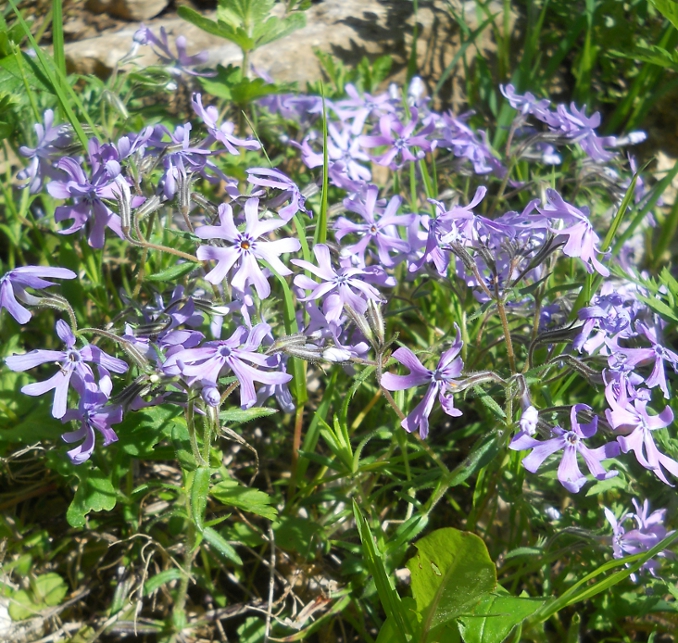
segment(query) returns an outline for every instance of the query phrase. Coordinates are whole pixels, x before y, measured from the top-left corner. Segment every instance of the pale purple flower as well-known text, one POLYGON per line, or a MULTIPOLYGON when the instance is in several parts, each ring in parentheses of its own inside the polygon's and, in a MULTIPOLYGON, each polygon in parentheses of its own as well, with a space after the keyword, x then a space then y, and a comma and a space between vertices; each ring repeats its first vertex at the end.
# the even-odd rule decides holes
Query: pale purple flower
POLYGON ((398 259, 403 259, 410 249, 408 242, 400 238, 397 226, 409 226, 415 218, 415 214, 401 215, 396 214, 402 200, 399 196, 393 196, 385 208, 377 206, 378 186, 369 185, 363 198, 344 199, 344 206, 348 211, 359 214, 365 222, 355 223, 344 217, 340 217, 335 224, 335 235, 338 241, 350 233, 360 237, 359 241, 342 249, 342 253, 357 255, 360 265, 365 266, 365 253, 369 244, 373 242, 376 246, 379 260, 384 267, 393 267, 398 259), (392 257, 391 252, 396 253, 396 260, 392 257))
POLYGON ((537 430, 538 416, 538 411, 534 406, 530 405, 524 409, 519 421, 519 425, 522 432, 530 436, 534 436, 537 430))
POLYGON ((218 209, 220 226, 203 226, 196 229, 195 234, 202 239, 219 239, 227 241, 230 245, 226 247, 212 246, 200 246, 197 251, 197 257, 201 260, 214 260, 218 262, 215 268, 206 275, 206 279, 213 284, 220 284, 231 270, 236 269, 230 284, 242 293, 249 284, 253 284, 261 300, 270 296, 271 289, 267 279, 257 261, 262 260, 266 262, 280 275, 288 275, 292 273, 279 259, 280 254, 296 252, 302 247, 297 239, 290 238, 269 241, 259 238, 286 224, 282 219, 259 220, 258 205, 260 200, 254 197, 247 200, 244 207, 246 222, 245 230, 241 233, 235 225, 231 205, 222 203, 218 209))
POLYGON ((208 342, 197 348, 187 349, 173 354, 164 364, 164 370, 171 375, 180 373, 184 376, 199 379, 203 384, 212 383, 215 387, 219 378, 230 371, 236 376, 240 384, 240 398, 242 408, 250 408, 256 403, 257 397, 254 382, 259 382, 268 385, 280 385, 290 381, 292 376, 279 370, 261 370, 263 369, 282 369, 281 360, 276 356, 266 356, 255 352, 260 347, 265 336, 270 333, 270 326, 262 323, 249 330, 241 325, 228 339, 208 342))
POLYGON ((431 122, 424 126, 415 136, 414 131, 418 124, 418 115, 417 110, 412 108, 410 120, 404 125, 395 115, 385 115, 380 118, 379 123, 380 135, 372 136, 362 136, 358 139, 363 147, 372 148, 385 146, 389 148, 382 154, 373 159, 376 163, 396 169, 407 163, 423 158, 425 154, 433 149, 434 145, 427 137, 434 129, 435 125, 431 122), (413 154, 411 148, 419 148, 413 154))
POLYGON ((237 147, 241 147, 247 150, 258 150, 261 146, 259 142, 253 139, 242 139, 234 136, 235 125, 231 122, 227 121, 219 124, 219 113, 216 107, 212 106, 203 107, 202 101, 202 97, 200 93, 194 93, 191 102, 194 111, 201 119, 207 128, 211 137, 220 143, 226 148, 228 152, 234 155, 239 155, 240 153, 237 147))
POLYGON ((97 364, 100 376, 99 387, 107 393, 110 393, 110 371, 123 374, 129 368, 124 361, 110 356, 96 346, 90 344, 81 349, 75 348, 76 339, 70 327, 62 320, 57 320, 56 325, 57 336, 66 344, 66 351, 34 350, 23 355, 14 355, 6 358, 5 362, 11 370, 21 372, 49 362, 59 363, 59 371, 48 380, 23 386, 20 392, 32 396, 39 396, 51 390, 55 391, 52 413, 53 417, 62 418, 66 412, 69 384, 74 377, 79 387, 82 382, 88 389, 96 389, 94 374, 87 362, 97 364))
POLYGON ((305 275, 297 275, 294 279, 294 284, 301 289, 313 291, 308 297, 300 298, 302 302, 324 298, 323 311, 329 322, 338 321, 341 316, 344 305, 347 304, 361 315, 367 311, 367 299, 383 301, 379 291, 366 281, 372 276, 368 269, 356 267, 343 267, 335 270, 332 265, 328 245, 318 244, 313 249, 318 263, 318 267, 304 260, 295 259, 291 260, 293 264, 312 273, 323 280, 323 284, 316 282, 305 275))
POLYGON ((313 219, 313 211, 306 207, 306 199, 295 182, 279 170, 272 168, 251 168, 246 170, 248 175, 247 179, 249 183, 262 187, 276 188, 284 191, 266 205, 270 208, 276 208, 289 199, 289 204, 279 210, 278 214, 283 221, 287 222, 299 211, 303 212, 313 219))
MULTIPOLYGON (((626 512, 618 519, 608 508, 604 508, 605 515, 613 530, 612 543, 614 559, 618 559, 641 553, 650 549, 674 532, 667 530, 664 524, 666 517, 666 509, 659 510, 649 513, 649 503, 646 498, 641 506, 637 500, 632 500, 637 513, 626 512), (636 524, 635 528, 627 531, 625 523, 632 519, 636 524)), ((649 560, 639 569, 649 572, 652 576, 656 576, 660 563, 655 560, 649 560)), ((665 550, 657 554, 658 557, 674 557, 673 551, 665 550)), ((633 573, 632 579, 637 581, 637 576, 633 573)))
POLYGON ((436 397, 447 415, 454 417, 462 415, 461 411, 455 408, 452 393, 458 386, 457 379, 463 370, 463 362, 459 354, 463 345, 459 328, 455 323, 456 337, 451 347, 441 355, 437 367, 433 370, 427 369, 410 349, 403 347, 398 348, 392 355, 395 359, 411 370, 410 374, 404 376, 388 373, 382 375, 381 384, 384 388, 391 391, 407 389, 426 384, 428 387, 423 399, 407 417, 401 422, 401 426, 410 433, 418 429, 421 438, 426 438, 429 431, 429 416, 432 410, 436 397))
POLYGON ((362 133, 366 120, 371 116, 376 116, 380 117, 388 113, 393 113, 395 110, 390 97, 386 92, 378 96, 372 96, 367 93, 360 94, 353 84, 347 83, 345 87, 345 91, 349 98, 340 100, 336 104, 336 110, 342 120, 352 120, 351 129, 353 134, 358 135, 362 133))
POLYGON ((19 150, 20 154, 29 159, 29 165, 18 173, 17 178, 25 182, 22 187, 28 187, 31 194, 37 194, 42 187, 44 177, 55 179, 61 178, 62 174, 55 168, 54 164, 72 142, 70 131, 67 125, 54 126, 54 111, 48 108, 44 113, 44 125, 38 123, 34 125, 37 140, 36 147, 21 146, 19 150))
POLYGON ((650 415, 647 411, 648 399, 638 395, 633 401, 628 398, 626 390, 622 387, 614 387, 611 382, 605 389, 606 398, 610 408, 606 410, 606 417, 609 423, 618 434, 622 434, 617 439, 623 453, 633 451, 639 464, 654 473, 665 484, 670 485, 662 469, 669 471, 673 476, 678 477, 678 462, 659 451, 653 439, 652 432, 666 427, 673 423, 674 413, 668 405, 659 415, 650 415))
POLYGON ((599 248, 600 240, 590 221, 588 207, 580 210, 574 206, 565 202, 555 190, 549 188, 546 192, 547 201, 545 205, 539 209, 540 213, 546 217, 562 219, 566 227, 561 229, 551 226, 551 230, 556 236, 556 241, 564 239, 563 253, 568 256, 581 258, 585 267, 589 273, 596 271, 604 277, 609 276, 609 270, 597 260, 596 255, 603 253, 599 248))
POLYGON ((113 424, 121 423, 123 416, 122 406, 117 405, 106 405, 107 397, 104 393, 83 388, 78 408, 69 410, 62 416, 62 422, 73 421, 80 421, 80 429, 62 434, 62 440, 69 444, 82 440, 81 444, 66 453, 75 465, 82 464, 90 458, 95 446, 95 429, 103 436, 103 446, 107 446, 117 441, 118 437, 112 428, 113 424))
MULTIPOLYGON (((89 160, 91 171, 88 177, 78 161, 70 157, 62 158, 57 164, 58 169, 62 170, 66 177, 62 180, 54 180, 47 185, 47 190, 52 197, 60 199, 73 199, 73 204, 60 206, 55 209, 55 221, 60 222, 66 220, 73 220, 73 224, 68 229, 62 230, 60 234, 71 234, 89 226, 88 242, 91 247, 103 248, 106 226, 119 236, 123 237, 120 217, 109 208, 104 199, 114 201, 119 190, 116 179, 121 173, 119 154, 115 146, 108 144, 101 145, 97 139, 93 138, 88 143, 89 160)), ((144 201, 143 197, 134 196, 132 200, 132 207, 136 207, 144 201)))
POLYGON ((65 268, 42 266, 22 266, 7 272, 0 280, 0 309, 5 308, 19 324, 26 324, 30 319, 32 313, 18 302, 32 305, 40 302, 38 298, 26 292, 25 288, 42 289, 56 284, 43 278, 74 279, 77 275, 73 272, 65 268))
POLYGON ((616 442, 611 442, 597 448, 590 448, 584 445, 583 440, 592 438, 597 432, 598 417, 594 415, 593 422, 586 424, 580 424, 576 414, 581 411, 590 411, 591 407, 584 404, 577 404, 572 407, 570 416, 571 428, 568 432, 557 425, 552 431, 554 437, 544 441, 537 440, 521 430, 512 440, 508 448, 515 450, 533 449, 522 461, 523 466, 531 473, 535 473, 547 458, 553 454, 563 450, 562 458, 557 473, 558 479, 567 490, 573 493, 578 493, 587 481, 586 476, 581 473, 576 456, 581 455, 590 473, 598 480, 605 480, 617 475, 617 471, 606 472, 600 463, 604 460, 617 456, 621 450, 616 442))
POLYGON ((169 47, 168 35, 164 27, 160 27, 160 39, 149 28, 142 24, 135 33, 133 38, 135 42, 144 45, 150 45, 162 63, 168 67, 168 71, 177 77, 183 72, 193 76, 199 76, 208 77, 216 75, 215 72, 198 72, 188 68, 207 64, 209 56, 207 50, 191 56, 186 53, 187 40, 182 34, 175 39, 176 55, 169 47))

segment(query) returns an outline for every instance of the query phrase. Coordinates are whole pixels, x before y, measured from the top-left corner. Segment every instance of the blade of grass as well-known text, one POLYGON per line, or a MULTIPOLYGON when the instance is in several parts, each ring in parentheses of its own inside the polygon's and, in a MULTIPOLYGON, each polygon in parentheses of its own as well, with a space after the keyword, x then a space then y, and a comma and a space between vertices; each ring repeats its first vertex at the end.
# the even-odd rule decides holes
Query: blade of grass
POLYGON ((329 165, 328 150, 328 136, 327 115, 324 88, 321 83, 321 92, 323 107, 322 116, 323 138, 323 172, 322 179, 321 208, 315 232, 314 239, 315 244, 321 243, 324 244, 327 238, 327 226, 328 194, 329 181, 328 172, 329 165))
POLYGON ((73 104, 77 105, 80 111, 95 135, 98 130, 70 85, 65 78, 42 51, 16 5, 15 0, 8 0, 25 34, 32 46, 45 75, 51 83, 66 118, 73 128, 83 148, 87 150, 88 138, 74 112, 68 99, 72 100, 73 104))
POLYGON ((399 643, 408 643, 407 635, 412 635, 412 630, 409 622, 403 617, 401 609, 401 601, 387 574, 381 555, 375 544, 373 535, 357 503, 353 499, 353 510, 365 557, 365 561, 374 581, 381 602, 387 617, 393 620, 399 643))
POLYGON ((64 45, 63 18, 63 11, 62 0, 53 0, 52 5, 52 20, 53 58, 56 66, 60 73, 64 76, 66 75, 66 69, 64 45))

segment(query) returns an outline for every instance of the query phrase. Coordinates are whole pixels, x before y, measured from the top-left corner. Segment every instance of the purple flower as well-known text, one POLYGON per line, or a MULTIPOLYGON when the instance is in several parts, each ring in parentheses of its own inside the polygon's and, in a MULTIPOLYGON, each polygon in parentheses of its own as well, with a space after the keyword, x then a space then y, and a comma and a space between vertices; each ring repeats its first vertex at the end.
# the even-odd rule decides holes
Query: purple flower
POLYGON ((266 368, 279 368, 282 364, 277 356, 265 356, 254 352, 261 346, 263 338, 270 332, 270 326, 262 323, 249 330, 241 325, 228 340, 211 341, 198 348, 187 349, 174 354, 164 363, 164 370, 171 375, 179 373, 190 378, 197 378, 204 384, 211 383, 215 386, 220 376, 230 371, 234 373, 240 384, 240 396, 242 408, 251 408, 257 400, 254 382, 259 382, 268 385, 280 385, 290 381, 292 376, 284 372, 262 370, 251 365, 266 368))
POLYGON ((421 438, 426 438, 429 431, 429 418, 436 396, 446 414, 456 418, 463 413, 454 407, 452 392, 458 385, 456 378, 462 373, 463 363, 459 353, 463 344, 458 326, 455 323, 456 333, 455 340, 450 348, 442 354, 435 370, 426 369, 413 352, 404 346, 399 348, 392 354, 395 359, 411 370, 410 374, 405 376, 386 373, 382 376, 381 385, 386 389, 391 391, 408 389, 414 387, 427 384, 428 388, 422 400, 412 412, 401 422, 401 426, 410 433, 417 429, 421 438))
POLYGON ((49 362, 57 362, 60 370, 48 380, 27 385, 21 388, 22 393, 32 396, 39 396, 51 390, 55 391, 52 414, 56 418, 62 418, 66 412, 69 385, 72 377, 76 380, 75 386, 85 385, 89 389, 96 389, 94 374, 87 361, 97 364, 100 375, 100 388, 108 393, 110 389, 110 379, 109 370, 118 373, 126 373, 128 366, 124 361, 110 356, 94 345, 88 345, 81 349, 75 349, 76 338, 67 323, 59 319, 56 323, 56 333, 66 345, 66 351, 42 350, 35 350, 23 355, 14 355, 6 358, 6 364, 11 370, 21 372, 49 362))
MULTIPOLYGON (((666 518, 666 509, 657 510, 649 514, 649 501, 645 499, 641 508, 637 500, 632 500, 637 513, 625 512, 618 521, 610 509, 604 508, 605 515, 613 530, 612 543, 614 558, 619 559, 629 555, 639 554, 650 549, 674 532, 668 532, 663 524, 666 518), (632 519, 636 524, 635 528, 627 531, 624 524, 632 519)), ((659 561, 649 560, 639 569, 647 571, 654 577, 659 567, 659 561)), ((673 551, 665 550, 656 555, 660 557, 674 557, 673 551)), ((637 577, 633 573, 632 579, 637 581, 637 577)))
POLYGON ((413 108, 410 121, 406 124, 401 123, 397 117, 392 115, 385 115, 380 118, 379 124, 380 136, 362 136, 358 139, 363 147, 370 148, 385 146, 390 147, 383 154, 374 158, 375 163, 396 169, 403 166, 406 162, 411 162, 424 157, 425 153, 433 149, 432 143, 425 137, 433 131, 435 126, 432 121, 414 136, 414 131, 418 124, 418 115, 417 110, 413 108), (413 153, 410 148, 420 148, 417 152, 413 153))
POLYGON ((396 226, 409 226, 415 218, 415 214, 403 215, 395 215, 402 201, 398 195, 392 197, 385 209, 377 207, 378 186, 371 185, 367 188, 364 199, 344 199, 344 205, 348 211, 358 213, 363 219, 365 223, 355 223, 343 217, 339 218, 335 226, 337 240, 341 240, 345 235, 354 234, 362 238, 356 243, 343 248, 342 252, 356 255, 361 265, 365 266, 365 253, 368 245, 373 241, 376 245, 380 263, 386 267, 392 267, 396 263, 390 253, 394 252, 401 256, 395 259, 402 259, 410 249, 408 242, 400 238, 396 226))
POLYGON ((122 407, 118 405, 112 405, 106 406, 107 396, 99 391, 92 391, 85 388, 80 391, 82 396, 80 400, 78 409, 72 409, 66 412, 61 419, 65 422, 74 420, 81 423, 80 429, 65 433, 61 436, 63 441, 70 444, 82 440, 81 444, 66 453, 75 465, 82 464, 90 458, 95 445, 95 430, 99 431, 104 438, 103 447, 119 440, 111 426, 122 421, 123 415, 122 407))
POLYGON ((31 319, 31 313, 18 302, 20 301, 29 305, 38 303, 39 299, 26 292, 24 288, 41 289, 57 284, 42 278, 74 279, 77 275, 67 268, 35 266, 24 266, 13 269, 0 278, 0 309, 5 308, 19 324, 25 324, 31 319))
POLYGON ((248 150, 258 150, 261 146, 258 141, 251 139, 246 140, 235 137, 233 134, 235 127, 233 123, 226 121, 218 126, 219 116, 217 108, 213 106, 203 107, 201 94, 194 92, 191 103, 195 112, 201 119, 207 128, 211 137, 222 144, 226 148, 228 152, 234 155, 239 155, 239 150, 235 147, 242 147, 248 150))
POLYGON ((600 463, 603 460, 617 456, 620 452, 619 445, 614 441, 594 449, 585 446, 582 441, 593 437, 597 431, 598 419, 596 415, 590 424, 580 424, 577 419, 577 412, 585 410, 589 412, 592 408, 584 404, 575 404, 571 410, 571 429, 567 431, 558 426, 553 428, 554 437, 545 441, 536 440, 524 431, 520 431, 512 440, 508 448, 515 450, 533 449, 522 461, 523 466, 533 474, 550 455, 562 450, 563 454, 558 470, 558 479, 567 490, 573 493, 578 493, 586 482, 586 476, 581 473, 577 460, 577 454, 581 455, 590 473, 598 480, 604 480, 617 475, 617 471, 606 472, 600 463))
POLYGON ((206 275, 206 279, 213 284, 220 284, 228 273, 238 264, 230 285, 242 293, 249 284, 253 284, 261 300, 267 298, 271 291, 268 281, 256 260, 266 261, 279 275, 288 275, 292 272, 280 261, 279 256, 284 253, 297 252, 301 246, 299 240, 291 238, 269 241, 261 240, 261 236, 269 233, 286 224, 282 219, 272 219, 260 221, 258 217, 259 198, 251 198, 246 201, 244 208, 246 223, 245 230, 241 233, 235 226, 232 209, 229 204, 221 204, 218 209, 220 226, 201 226, 194 233, 202 239, 221 239, 231 243, 229 247, 207 246, 200 246, 197 251, 197 257, 201 260, 217 260, 217 266, 206 275))
POLYGON ((555 234, 557 242, 564 238, 565 242, 563 253, 568 256, 581 258, 588 272, 596 271, 603 276, 609 276, 609 270, 597 260, 596 255, 602 253, 599 247, 600 239, 594 231, 589 219, 588 207, 580 210, 564 201, 560 195, 553 189, 546 190, 547 204, 538 210, 544 216, 562 219, 567 227, 561 229, 550 227, 551 231, 555 234))
POLYGON ((626 453, 633 451, 639 463, 645 468, 650 470, 666 484, 670 485, 663 471, 662 467, 678 478, 678 462, 659 451, 652 436, 652 431, 667 427, 673 422, 674 416, 673 412, 668 405, 659 415, 649 415, 646 408, 648 401, 644 396, 637 396, 634 400, 629 400, 626 390, 622 387, 614 387, 612 382, 605 389, 606 398, 610 408, 606 410, 606 417, 609 423, 616 432, 622 434, 617 439, 622 451, 626 453))
POLYGON ((393 113, 395 109, 391 102, 390 96, 386 93, 374 97, 367 93, 360 94, 353 84, 348 83, 345 87, 345 91, 349 98, 337 102, 335 108, 337 112, 342 120, 348 119, 352 120, 351 130, 354 135, 361 134, 368 116, 381 116, 387 113, 393 113))
POLYGON ((306 199, 295 182, 279 170, 271 168, 251 168, 246 170, 248 175, 248 182, 254 185, 279 189, 284 191, 267 204, 267 207, 274 208, 289 200, 289 204, 283 208, 279 210, 278 214, 282 220, 286 222, 290 220, 297 212, 302 211, 313 219, 313 212, 306 207, 306 199))
POLYGON ((317 283, 305 275, 297 275, 294 279, 294 284, 300 288, 313 291, 308 297, 299 299, 303 301, 315 300, 327 296, 324 301, 323 310, 328 322, 337 322, 341 316, 345 303, 362 315, 367 311, 367 299, 382 301, 379 291, 371 285, 365 281, 374 275, 367 269, 354 267, 340 268, 337 272, 332 266, 328 245, 318 244, 313 249, 319 265, 316 266, 304 260, 292 259, 292 263, 312 273, 322 279, 324 283, 317 283))
POLYGON ((176 38, 175 43, 177 53, 175 55, 169 48, 168 36, 164 27, 160 27, 160 39, 148 28, 142 24, 134 35, 134 41, 142 45, 150 45, 163 64, 169 67, 168 71, 177 77, 183 72, 190 75, 207 77, 216 75, 215 72, 197 72, 187 68, 207 63, 209 57, 208 52, 204 51, 192 56, 187 55, 186 51, 187 39, 181 35, 176 38))
MULTIPOLYGON (((88 149, 91 172, 89 178, 78 161, 69 157, 63 158, 57 163, 57 167, 64 172, 67 178, 50 182, 46 187, 50 195, 59 199, 73 199, 74 204, 56 207, 54 219, 58 222, 69 219, 74 221, 68 229, 61 231, 62 235, 76 232, 89 225, 88 245, 101 249, 104 245, 104 234, 107 226, 122 238, 121 218, 109 208, 104 199, 115 201, 119 188, 115 180, 121 173, 119 154, 115 146, 109 144, 101 145, 95 137, 89 141, 88 149)), ((140 205, 144 198, 135 196, 132 200, 132 208, 140 205)))
POLYGON ((31 195, 40 191, 45 176, 55 179, 61 178, 61 174, 54 166, 55 162, 72 141, 68 126, 64 125, 58 126, 53 126, 54 116, 53 110, 47 109, 44 113, 44 126, 38 123, 34 125, 37 139, 36 147, 20 146, 19 151, 23 157, 30 159, 29 165, 18 173, 18 179, 26 182, 22 187, 28 187, 31 195))

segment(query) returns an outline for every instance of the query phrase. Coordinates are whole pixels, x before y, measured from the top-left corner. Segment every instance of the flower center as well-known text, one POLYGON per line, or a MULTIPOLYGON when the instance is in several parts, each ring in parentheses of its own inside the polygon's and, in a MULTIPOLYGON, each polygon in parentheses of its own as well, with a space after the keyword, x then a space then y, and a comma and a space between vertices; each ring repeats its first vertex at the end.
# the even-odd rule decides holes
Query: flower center
POLYGON ((227 346, 223 346, 218 349, 218 354, 222 357, 229 357, 232 353, 232 349, 227 346))
POLYGON ((578 444, 579 440, 579 437, 575 432, 571 431, 565 435, 565 439, 569 444, 574 446, 578 444))
POLYGON ((69 350, 67 353, 67 358, 70 362, 75 363, 81 362, 82 360, 81 356, 77 350, 69 350))

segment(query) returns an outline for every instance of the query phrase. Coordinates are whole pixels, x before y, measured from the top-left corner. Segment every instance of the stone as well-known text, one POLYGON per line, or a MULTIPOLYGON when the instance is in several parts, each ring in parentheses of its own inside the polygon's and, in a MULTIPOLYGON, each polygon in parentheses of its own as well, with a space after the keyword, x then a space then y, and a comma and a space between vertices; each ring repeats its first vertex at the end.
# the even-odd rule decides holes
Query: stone
MULTIPOLYGON (((415 17, 412 3, 401 0, 324 0, 313 5, 306 13, 307 26, 284 38, 257 49, 251 57, 251 63, 280 82, 298 82, 302 90, 307 82, 323 78, 321 67, 315 54, 316 50, 331 54, 345 64, 353 67, 365 56, 372 60, 381 55, 390 55, 393 60, 390 80, 401 82, 405 79, 415 17)), ((448 7, 453 4, 457 15, 464 15, 471 31, 478 26, 474 2, 458 0, 420 0, 416 19, 419 34, 417 52, 418 69, 431 88, 459 49, 459 28, 448 7)), ((129 52, 137 25, 126 25, 122 29, 66 45, 66 57, 70 70, 85 74, 108 75, 120 59, 129 52)), ((204 32, 174 15, 144 22, 157 34, 162 27, 172 36, 185 35, 190 55, 207 49, 210 66, 241 63, 242 54, 235 44, 204 32)), ((494 47, 489 26, 476 42, 480 49, 491 51, 494 47)), ((141 47, 138 63, 142 65, 153 64, 157 60, 149 47, 141 47)), ((497 14, 498 27, 502 24, 501 4, 495 0, 487 10, 497 14)), ((214 19, 214 12, 204 12, 206 17, 214 19)))
POLYGON ((148 20, 157 16, 169 6, 170 0, 87 0, 86 4, 86 8, 90 11, 97 14, 104 13, 126 20, 133 21, 143 21, 148 20))

